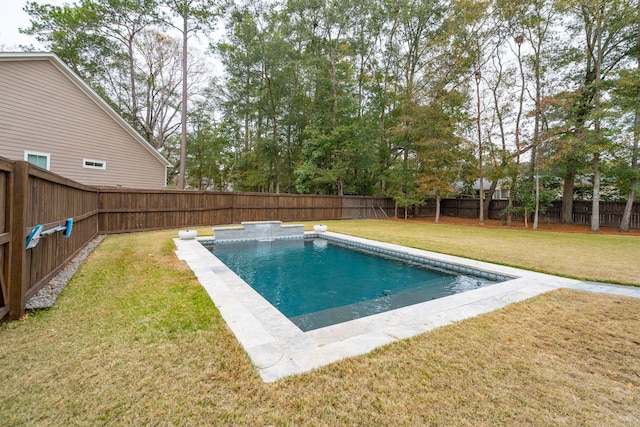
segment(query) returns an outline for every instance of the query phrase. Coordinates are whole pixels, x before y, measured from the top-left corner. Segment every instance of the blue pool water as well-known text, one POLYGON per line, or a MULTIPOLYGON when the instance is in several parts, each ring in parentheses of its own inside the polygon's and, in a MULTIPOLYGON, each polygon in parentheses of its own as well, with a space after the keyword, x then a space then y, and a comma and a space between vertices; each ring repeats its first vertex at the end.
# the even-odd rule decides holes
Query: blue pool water
POLYGON ((494 283, 486 279, 461 275, 441 270, 437 270, 399 260, 341 246, 320 238, 310 239, 277 240, 266 242, 219 243, 210 248, 215 256, 230 268, 301 329, 305 331, 469 290, 494 283))

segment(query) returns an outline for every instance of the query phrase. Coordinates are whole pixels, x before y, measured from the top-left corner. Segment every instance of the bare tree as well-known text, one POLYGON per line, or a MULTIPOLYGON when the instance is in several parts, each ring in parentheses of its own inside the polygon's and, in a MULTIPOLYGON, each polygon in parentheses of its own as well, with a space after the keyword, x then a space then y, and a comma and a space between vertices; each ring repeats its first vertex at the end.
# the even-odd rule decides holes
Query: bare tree
POLYGON ((188 86, 188 41, 191 35, 206 29, 209 24, 210 20, 219 14, 218 6, 217 2, 210 0, 165 0, 165 4, 169 9, 173 17, 178 19, 179 23, 175 23, 173 18, 166 18, 166 23, 170 26, 179 31, 182 36, 182 53, 181 57, 182 63, 182 90, 181 113, 181 144, 178 181, 178 187, 184 190, 186 182, 185 178, 186 164, 187 132, 188 86))
POLYGON ((140 76, 144 76, 144 80, 140 82, 143 105, 141 113, 145 139, 157 149, 162 150, 170 136, 176 132, 180 124, 177 118, 180 107, 181 66, 179 42, 174 39, 155 30, 149 30, 142 33, 136 45, 138 56, 137 66, 140 76))

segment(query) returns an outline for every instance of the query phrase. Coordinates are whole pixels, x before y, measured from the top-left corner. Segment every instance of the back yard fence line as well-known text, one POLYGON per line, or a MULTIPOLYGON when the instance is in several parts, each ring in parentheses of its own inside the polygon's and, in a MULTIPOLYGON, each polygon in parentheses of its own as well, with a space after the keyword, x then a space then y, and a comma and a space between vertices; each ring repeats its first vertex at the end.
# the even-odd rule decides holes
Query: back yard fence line
MULTIPOLYGON (((441 216, 447 216, 467 218, 479 218, 479 199, 442 199, 441 204, 441 216)), ((619 228, 626 203, 620 202, 600 202, 600 226, 619 228)), ((572 217, 575 224, 582 225, 591 225, 592 202, 588 201, 574 201, 572 217)), ((561 201, 553 201, 551 205, 545 212, 540 214, 539 221, 545 223, 559 223, 561 219, 561 201)), ((507 219, 504 211, 508 205, 508 200, 490 200, 488 219, 503 220, 507 219)), ((426 204, 415 208, 409 213, 417 217, 435 217, 436 207, 435 200, 428 200, 426 204)), ((640 228, 640 202, 634 202, 630 223, 630 228, 640 228)), ((516 221, 524 221, 524 215, 513 213, 512 218, 516 221)))
POLYGON ((393 201, 387 198, 348 196, 329 196, 284 194, 212 192, 207 191, 149 190, 102 188, 99 195, 99 231, 105 234, 177 228, 187 226, 201 226, 239 223, 245 221, 278 220, 287 222, 296 221, 313 221, 375 217, 372 206, 376 208, 377 215, 382 216, 382 211, 393 214, 393 201))
MULTIPOLYGON (((74 256, 97 235, 198 226, 209 226, 262 220, 305 221, 393 217, 396 213, 393 200, 381 197, 333 196, 165 190, 146 190, 92 187, 79 184, 21 161, 14 162, 0 157, 0 319, 17 319, 24 314, 26 301, 45 285, 74 256), (26 239, 38 224, 47 230, 60 226, 68 217, 74 220, 71 236, 65 237, 61 231, 42 238, 34 248, 26 249, 26 239)), ((442 203, 442 216, 478 217, 478 199, 444 199, 442 203)), ((601 225, 619 227, 624 203, 601 203, 601 225)), ((590 203, 577 202, 574 206, 574 221, 579 224, 590 224, 590 203)), ((415 216, 435 216, 435 201, 431 201, 409 213, 415 216)), ((490 218, 500 219, 507 201, 493 200, 490 206, 490 218)), ((560 204, 554 204, 541 221, 557 222, 559 218, 560 204)), ((635 203, 631 227, 640 228, 640 203, 635 203)), ((404 218, 404 211, 399 209, 397 215, 404 218)))

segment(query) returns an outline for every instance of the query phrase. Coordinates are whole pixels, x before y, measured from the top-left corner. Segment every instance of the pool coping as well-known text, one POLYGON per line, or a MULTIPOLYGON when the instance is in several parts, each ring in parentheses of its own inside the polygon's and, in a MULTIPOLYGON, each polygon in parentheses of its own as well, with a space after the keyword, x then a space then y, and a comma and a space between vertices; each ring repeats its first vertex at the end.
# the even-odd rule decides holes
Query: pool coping
MULTIPOLYGON (((225 321, 245 350, 264 381, 273 382, 290 375, 299 374, 345 358, 365 354, 378 347, 423 333, 438 327, 486 313, 558 288, 580 289, 581 281, 504 266, 331 232, 320 233, 330 239, 338 239, 350 242, 354 245, 363 245, 406 254, 513 278, 503 282, 461 293, 305 332, 301 330, 213 255, 201 242, 207 238, 187 240, 175 239, 177 257, 188 264, 220 312, 225 321)), ((307 236, 319 234, 311 231, 307 236)))

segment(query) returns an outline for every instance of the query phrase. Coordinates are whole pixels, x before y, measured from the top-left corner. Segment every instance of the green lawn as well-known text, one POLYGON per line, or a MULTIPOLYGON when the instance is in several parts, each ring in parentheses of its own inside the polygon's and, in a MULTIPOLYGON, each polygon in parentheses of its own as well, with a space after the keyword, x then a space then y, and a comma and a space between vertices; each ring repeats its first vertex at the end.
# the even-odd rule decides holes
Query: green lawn
MULTIPOLYGON (((81 268, 52 309, 29 314, 24 320, 0 325, 0 417, 3 425, 281 425, 588 425, 640 425, 640 300, 561 290, 378 349, 367 355, 353 358, 271 384, 264 384, 193 274, 173 253, 174 231, 108 236, 81 268)), ((499 230, 483 231, 376 221, 329 222, 330 229, 419 247, 523 266, 532 259, 544 258, 545 244, 578 250, 591 250, 590 258, 598 258, 622 244, 637 248, 637 239, 544 234, 528 237, 499 230), (503 258, 509 253, 521 253, 521 257, 503 258), (493 245, 480 250, 483 242, 493 245)), ((578 261, 564 261, 578 273, 555 267, 537 268, 601 281, 604 277, 580 272, 578 261)), ((637 268, 624 250, 611 260, 611 270, 637 268)), ((616 282, 638 282, 634 280, 615 278, 616 282)))
POLYGON ((420 222, 362 220, 360 221, 335 221, 327 223, 332 231, 395 243, 421 249, 507 265, 578 279, 640 285, 640 236, 539 232, 528 230, 494 229, 420 222))

